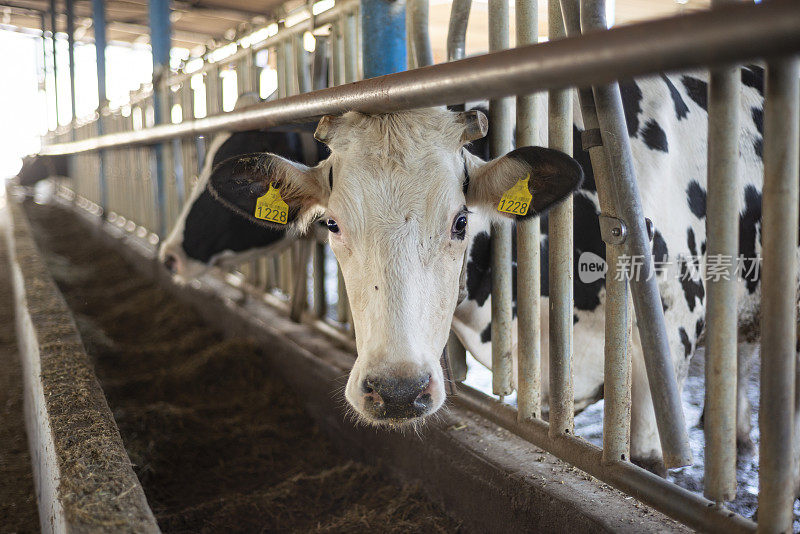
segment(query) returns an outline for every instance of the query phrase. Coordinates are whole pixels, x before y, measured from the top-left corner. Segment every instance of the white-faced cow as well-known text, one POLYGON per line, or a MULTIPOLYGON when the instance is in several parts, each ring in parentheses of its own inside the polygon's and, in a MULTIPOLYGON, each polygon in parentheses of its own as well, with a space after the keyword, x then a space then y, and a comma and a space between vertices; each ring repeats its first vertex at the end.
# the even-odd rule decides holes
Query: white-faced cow
MULTIPOLYGON (((358 354, 345 393, 348 401, 362 418, 374 424, 414 422, 436 411, 445 399, 439 360, 450 326, 478 361, 490 366, 491 221, 508 220, 495 209, 502 193, 530 172, 533 209, 529 214, 540 214, 573 191, 585 172, 586 178, 575 194, 575 304, 574 361, 576 409, 587 406, 603 393, 604 279, 581 283, 577 263, 584 252, 606 257, 598 222, 599 207, 588 153, 580 149, 580 122, 575 127, 575 160, 553 150, 525 147, 488 163, 466 150, 477 116, 432 109, 381 115, 347 114, 321 121, 317 134, 330 148, 331 156, 312 168, 266 152, 233 157, 207 168, 209 188, 225 208, 249 224, 259 224, 265 234, 304 227, 321 215, 330 229, 330 244, 341 266, 354 316, 358 354), (289 207, 289 225, 277 227, 253 217, 256 201, 272 184, 276 184, 289 207), (459 278, 466 248, 466 299, 457 305, 459 278)), ((707 75, 702 72, 660 76, 621 83, 624 108, 645 214, 654 221, 653 255, 660 266, 658 276, 670 346, 680 386, 685 378, 689 361, 704 330, 705 217, 707 130, 707 75)), ((758 337, 759 278, 757 271, 761 222, 763 73, 758 67, 742 68, 740 160, 740 250, 748 276, 740 284, 741 355, 749 356, 758 337)), ((652 466, 660 460, 660 448, 639 339, 634 335, 631 457, 652 466)), ((542 217, 542 370, 544 399, 548 398, 547 216, 542 217)), ((214 241, 204 224, 184 218, 180 226, 184 241, 214 241)), ((749 443, 748 403, 740 396, 739 441, 749 443)), ((516 263, 511 266, 516 295, 516 263)), ((219 208, 209 208, 210 221, 219 208)), ((516 315, 513 329, 516 348, 516 315)), ((200 190, 198 198, 211 194, 200 190)))

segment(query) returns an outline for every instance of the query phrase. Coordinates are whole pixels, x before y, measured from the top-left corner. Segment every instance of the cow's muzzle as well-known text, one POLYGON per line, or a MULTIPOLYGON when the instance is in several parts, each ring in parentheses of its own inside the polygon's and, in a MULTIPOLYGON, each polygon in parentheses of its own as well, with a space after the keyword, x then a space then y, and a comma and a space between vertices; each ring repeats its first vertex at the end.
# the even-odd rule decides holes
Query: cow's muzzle
POLYGON ((429 374, 421 377, 411 378, 392 377, 388 378, 368 378, 363 381, 361 388, 363 395, 363 409, 370 418, 381 421, 402 423, 424 416, 431 410, 433 403, 431 389, 431 378, 429 374))

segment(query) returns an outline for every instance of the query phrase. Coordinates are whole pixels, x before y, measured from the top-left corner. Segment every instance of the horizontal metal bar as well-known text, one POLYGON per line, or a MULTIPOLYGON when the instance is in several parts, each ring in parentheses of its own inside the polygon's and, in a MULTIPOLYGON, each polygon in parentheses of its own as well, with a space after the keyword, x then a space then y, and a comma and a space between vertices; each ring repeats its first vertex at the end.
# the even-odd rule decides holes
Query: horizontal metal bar
POLYGON ((628 462, 617 462, 605 465, 602 461, 602 450, 581 438, 565 435, 552 440, 548 436, 548 424, 538 419, 518 423, 515 409, 499 402, 469 387, 460 384, 458 394, 452 398, 452 402, 484 417, 589 474, 609 484, 692 528, 705 532, 718 532, 726 534, 755 532, 756 524, 744 518, 660 477, 628 462))
POLYGON ((549 89, 606 83, 618 79, 675 70, 711 66, 800 52, 800 3, 776 1, 757 5, 735 5, 727 8, 627 26, 574 38, 515 48, 462 60, 389 75, 270 102, 251 109, 180 123, 44 147, 42 154, 67 154, 135 144, 151 144, 175 137, 223 131, 240 131, 277 125, 352 110, 369 113, 388 112, 488 98, 497 98, 549 89))

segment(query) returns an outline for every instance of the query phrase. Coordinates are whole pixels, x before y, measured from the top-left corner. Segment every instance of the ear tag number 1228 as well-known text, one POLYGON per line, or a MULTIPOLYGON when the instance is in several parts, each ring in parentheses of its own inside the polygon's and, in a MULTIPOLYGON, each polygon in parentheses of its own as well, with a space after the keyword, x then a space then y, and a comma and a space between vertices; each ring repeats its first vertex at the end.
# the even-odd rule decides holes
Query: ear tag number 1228
POLYGON ((273 181, 267 193, 257 199, 255 210, 255 216, 256 218, 279 224, 286 224, 288 219, 288 206, 281 197, 279 188, 273 181))
POLYGON ((524 178, 520 178, 515 185, 506 191, 501 198, 497 208, 501 212, 519 216, 523 216, 527 214, 532 198, 528 185, 530 177, 530 173, 524 178))

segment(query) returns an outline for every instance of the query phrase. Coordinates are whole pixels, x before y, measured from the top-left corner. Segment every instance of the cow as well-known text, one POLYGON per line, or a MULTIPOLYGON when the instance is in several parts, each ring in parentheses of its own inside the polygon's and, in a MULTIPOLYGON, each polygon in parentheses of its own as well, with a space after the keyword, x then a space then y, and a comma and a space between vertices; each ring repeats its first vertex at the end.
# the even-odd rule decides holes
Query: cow
POLYGON ((62 176, 68 176, 69 155, 45 155, 33 154, 25 157, 21 168, 16 177, 16 183, 21 186, 30 187, 43 180, 49 177, 62 176))
MULTIPOLYGON (((262 152, 223 160, 209 170, 207 193, 233 213, 268 232, 301 230, 321 215, 330 230, 330 245, 341 266, 353 312, 358 354, 344 394, 358 416, 371 424, 415 424, 438 409, 444 398, 439 360, 450 326, 478 361, 491 366, 491 222, 514 223, 495 209, 501 193, 530 172, 534 205, 531 214, 542 215, 542 383, 544 400, 548 399, 547 208, 574 192, 575 302, 574 361, 576 409, 584 407, 602 395, 603 376, 604 278, 583 282, 579 274, 579 259, 587 253, 606 258, 598 222, 599 207, 589 156, 580 147, 581 121, 576 120, 574 159, 547 149, 524 147, 488 163, 467 150, 476 118, 434 109, 380 115, 349 114, 322 119, 316 133, 331 149, 331 155, 313 168, 262 152), (288 206, 288 225, 277 225, 254 218, 256 199, 269 191, 270 184, 276 184, 288 206), (466 251, 465 299, 457 304, 462 255, 466 251)), ((704 329, 706 244, 705 239, 707 104, 707 73, 689 72, 620 82, 624 110, 645 214, 656 224, 651 249, 656 263, 673 267, 657 270, 670 347, 680 388, 704 329)), ((749 276, 739 280, 740 368, 745 370, 758 338, 759 275, 762 166, 763 70, 754 66, 742 68, 740 151, 740 251, 749 276)), ((631 458, 659 471, 661 451, 637 332, 633 340, 631 458)), ((737 441, 749 444, 749 404, 739 395, 737 441)), ((516 309, 514 305, 513 344, 516 353, 516 309)), ((512 277, 516 295, 516 264, 512 263, 512 277)))

